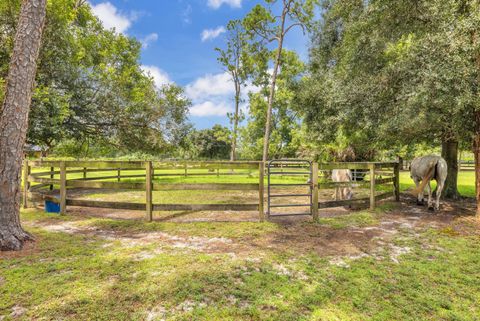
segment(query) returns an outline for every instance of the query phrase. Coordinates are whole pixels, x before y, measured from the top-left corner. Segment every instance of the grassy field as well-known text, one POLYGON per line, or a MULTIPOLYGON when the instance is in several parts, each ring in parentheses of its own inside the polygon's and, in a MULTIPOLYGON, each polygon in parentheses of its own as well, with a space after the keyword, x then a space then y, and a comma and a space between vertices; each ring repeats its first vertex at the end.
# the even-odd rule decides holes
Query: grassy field
MULTIPOLYGON (((457 183, 458 185, 458 189, 461 195, 468 197, 475 197, 475 171, 460 171, 458 175, 458 179, 457 183)), ((409 172, 401 172, 400 179, 400 184, 401 190, 405 190, 414 186, 413 180, 409 177, 409 172)), ((436 185, 434 181, 432 184, 432 188, 435 188, 436 185)))
POLYGON ((0 254, 0 320, 281 320, 477 320, 480 313, 480 242, 477 223, 467 218, 432 221, 429 215, 412 220, 398 214, 397 204, 386 203, 375 212, 361 211, 339 217, 323 218, 320 223, 302 222, 286 224, 270 222, 260 223, 239 222, 179 223, 114 220, 72 215, 63 217, 27 210, 22 212, 23 225, 38 239, 21 253, 0 254))
MULTIPOLYGON (((477 320, 480 313, 480 248, 479 223, 468 217, 435 216, 427 215, 408 204, 383 203, 376 212, 358 211, 338 216, 321 217, 319 224, 306 221, 280 222, 191 222, 187 223, 157 222, 149 223, 133 220, 119 220, 75 214, 74 210, 67 216, 49 215, 33 209, 22 211, 22 224, 38 239, 21 253, 0 254, 0 320, 213 320, 477 320)), ((203 198, 203 191, 166 192, 158 191, 154 193, 154 202, 214 202, 255 200, 256 194, 236 196, 230 192, 227 198, 222 190, 203 198)), ((163 177, 157 181, 176 183, 238 182, 247 183, 258 181, 258 176, 245 172, 245 176, 163 177)), ((106 191, 84 196, 95 199, 144 201, 144 193, 124 191, 112 193, 106 191)), ((460 172, 459 189, 464 196, 473 196, 474 172, 460 172)), ((406 190, 414 185, 407 173, 401 173, 401 189, 406 190)), ((111 171, 95 175, 112 175, 111 171)))

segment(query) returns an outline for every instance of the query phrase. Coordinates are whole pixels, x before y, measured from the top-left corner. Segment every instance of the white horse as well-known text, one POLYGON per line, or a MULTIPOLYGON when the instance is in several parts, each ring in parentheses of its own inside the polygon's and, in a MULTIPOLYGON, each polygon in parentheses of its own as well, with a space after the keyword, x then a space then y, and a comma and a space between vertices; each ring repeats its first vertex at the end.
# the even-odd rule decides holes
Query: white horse
POLYGON ((418 157, 413 160, 410 167, 411 178, 413 179, 417 187, 412 192, 413 196, 417 196, 417 204, 423 205, 424 201, 424 190, 427 185, 428 197, 428 208, 431 209, 438 210, 441 193, 442 192, 447 175, 447 163, 442 157, 433 155, 428 155, 426 156, 418 157), (436 200, 434 208, 432 206, 432 193, 430 181, 435 179, 437 183, 436 200))
MULTIPOLYGON (((350 169, 335 169, 333 170, 332 171, 332 178, 333 182, 352 182, 352 177, 353 179, 352 173, 350 169)), ((341 186, 336 186, 335 189, 334 199, 337 200, 351 200, 353 197, 353 192, 351 187, 349 186, 345 187, 341 186)))

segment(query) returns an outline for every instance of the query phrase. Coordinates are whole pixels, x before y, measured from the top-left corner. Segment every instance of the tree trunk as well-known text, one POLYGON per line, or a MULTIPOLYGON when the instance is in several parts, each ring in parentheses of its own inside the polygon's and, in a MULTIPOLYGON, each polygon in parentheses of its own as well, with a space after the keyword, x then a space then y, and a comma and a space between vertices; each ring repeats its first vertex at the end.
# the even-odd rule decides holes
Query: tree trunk
MULTIPOLYGON (((265 163, 268 159, 269 149, 269 143, 271 128, 271 124, 272 112, 274 100, 276 81, 279 66, 280 65, 282 45, 280 42, 277 57, 275 64, 274 70, 273 71, 271 85, 269 98, 268 100, 267 113, 264 138, 263 155, 262 159, 265 163)), ((282 41, 283 43, 283 38, 282 41)))
MULTIPOLYGON (((475 171, 476 202, 477 204, 476 209, 476 213, 477 219, 480 219, 480 106, 476 106, 475 117, 474 147, 475 171)), ((476 95, 480 94, 478 88, 480 84, 480 55, 478 51, 475 57, 477 72, 476 95)), ((474 32, 473 39, 474 45, 478 45, 478 41, 477 32, 474 32)))
POLYGON ((233 122, 233 130, 232 137, 231 150, 230 161, 235 161, 236 159, 236 153, 237 137, 239 117, 239 113, 240 93, 241 95, 240 88, 240 84, 236 80, 235 86, 236 90, 235 99, 235 112, 233 122))
POLYGON ((476 210, 476 214, 477 218, 480 218, 480 111, 475 111, 475 131, 474 136, 473 149, 475 164, 475 178, 476 198, 477 205, 476 210))
POLYGON ((441 153, 447 164, 447 169, 448 171, 444 189, 443 191, 443 195, 445 198, 454 199, 454 200, 459 199, 460 195, 459 195, 457 187, 458 165, 458 141, 452 140, 442 141, 442 151, 441 153))
POLYGON ((274 101, 276 81, 279 67, 281 66, 281 58, 283 47, 285 24, 286 15, 287 13, 286 8, 284 8, 282 16, 282 20, 280 32, 278 39, 278 50, 273 71, 269 98, 268 100, 267 115, 266 119, 264 139, 263 154, 262 160, 265 162, 268 160, 269 148, 269 143, 271 128, 271 122, 273 105, 274 101))
POLYGON ((46 0, 23 0, 15 37, 14 48, 9 67, 4 100, 0 114, 0 173, 0 250, 20 250, 25 242, 33 237, 22 229, 19 218, 21 173, 23 158, 23 150, 25 142, 28 124, 28 114, 32 96, 36 70, 36 64, 39 52, 46 11, 46 0))

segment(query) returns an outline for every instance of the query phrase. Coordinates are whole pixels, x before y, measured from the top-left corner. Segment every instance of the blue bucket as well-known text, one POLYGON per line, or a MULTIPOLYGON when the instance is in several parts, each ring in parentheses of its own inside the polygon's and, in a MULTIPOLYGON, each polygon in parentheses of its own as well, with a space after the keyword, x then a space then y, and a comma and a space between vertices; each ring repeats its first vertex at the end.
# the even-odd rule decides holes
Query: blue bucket
POLYGON ((45 212, 50 213, 60 213, 60 204, 50 201, 46 200, 45 203, 45 212))

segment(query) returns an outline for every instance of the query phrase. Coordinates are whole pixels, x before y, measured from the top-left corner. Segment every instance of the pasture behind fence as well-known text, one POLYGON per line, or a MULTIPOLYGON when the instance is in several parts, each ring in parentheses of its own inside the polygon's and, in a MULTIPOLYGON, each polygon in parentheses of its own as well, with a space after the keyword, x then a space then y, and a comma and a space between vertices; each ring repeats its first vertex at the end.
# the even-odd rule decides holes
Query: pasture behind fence
POLYGON ((392 191, 396 201, 399 201, 399 177, 400 167, 398 162, 346 162, 340 163, 330 162, 332 163, 319 164, 319 171, 324 179, 319 179, 319 189, 326 188, 344 187, 367 188, 369 192, 367 197, 362 197, 351 200, 339 200, 320 202, 318 208, 326 208, 351 205, 368 205, 373 210, 376 206, 376 202, 392 196, 392 191), (334 169, 350 169, 354 174, 354 182, 332 182, 325 178, 328 172, 334 169), (377 188, 383 186, 391 186, 392 190, 385 191, 377 188), (358 173, 363 173, 363 175, 359 174, 355 175, 355 170, 358 173))
MULTIPOLYGON (((475 162, 470 160, 459 160, 458 163, 458 170, 461 171, 474 171, 475 169, 475 162)), ((410 170, 411 160, 402 160, 401 165, 401 170, 404 171, 408 171, 410 170)))
MULTIPOLYGON (((182 162, 160 161, 26 161, 24 169, 24 207, 29 207, 29 202, 50 201, 60 204, 61 214, 66 214, 68 206, 75 206, 144 211, 146 220, 152 221, 154 211, 257 211, 259 220, 266 219, 264 207, 266 186, 265 163, 256 161, 240 162, 182 162), (204 201, 209 201, 212 191, 225 192, 225 196, 236 191, 250 193, 255 192, 258 197, 250 202, 193 204, 187 201, 180 203, 166 204, 154 201, 152 193, 156 191, 172 192, 177 191, 201 191, 204 201), (87 190, 140 191, 144 192, 144 202, 94 200, 71 197, 71 193, 77 190, 87 190)), ((350 205, 375 207, 377 201, 393 196, 398 200, 399 196, 399 173, 400 167, 398 162, 363 162, 359 163, 313 163, 314 173, 307 186, 312 192, 312 204, 310 212, 314 219, 318 219, 318 209, 350 205), (330 200, 327 195, 319 200, 318 194, 334 188, 348 186, 365 191, 366 195, 350 200, 330 200), (329 178, 329 172, 333 169, 350 169, 357 172, 357 179, 352 182, 332 182, 329 178)), ((288 172, 284 172, 278 179, 288 179, 288 172)))

